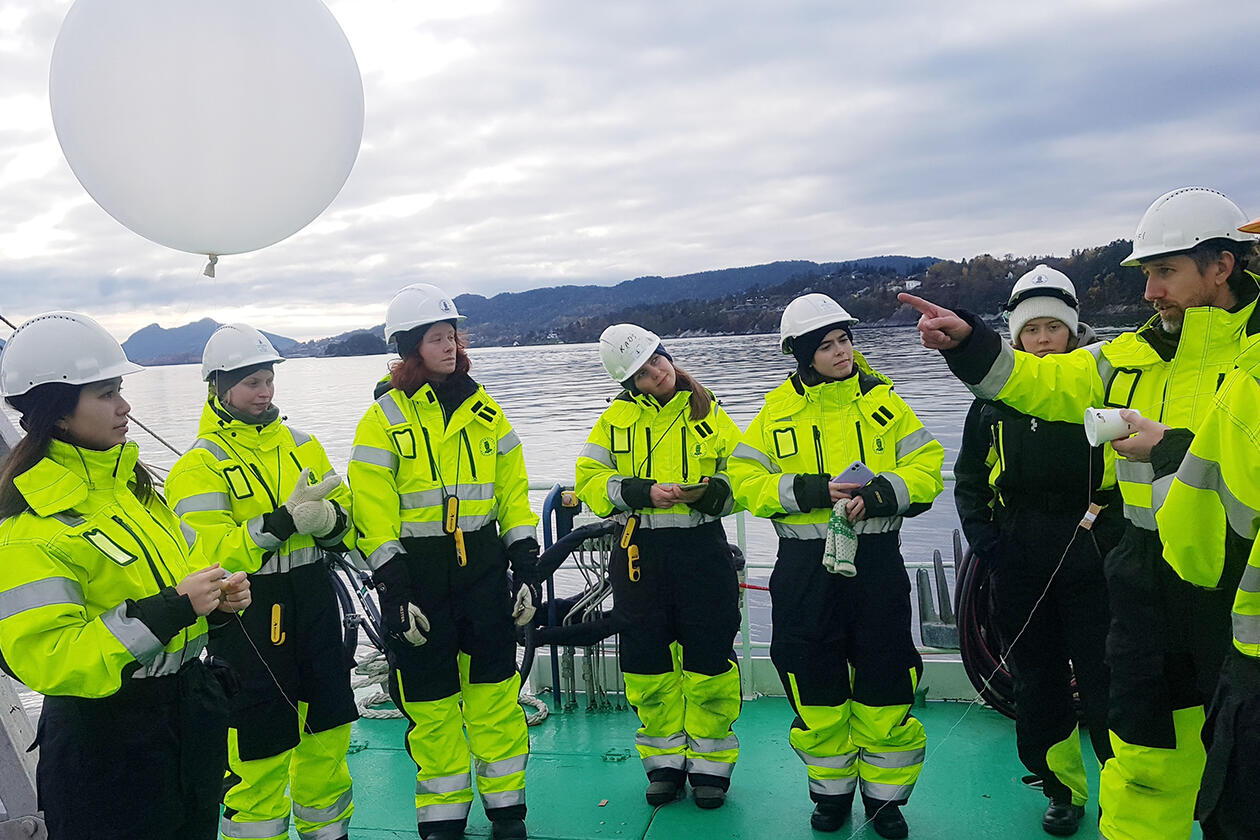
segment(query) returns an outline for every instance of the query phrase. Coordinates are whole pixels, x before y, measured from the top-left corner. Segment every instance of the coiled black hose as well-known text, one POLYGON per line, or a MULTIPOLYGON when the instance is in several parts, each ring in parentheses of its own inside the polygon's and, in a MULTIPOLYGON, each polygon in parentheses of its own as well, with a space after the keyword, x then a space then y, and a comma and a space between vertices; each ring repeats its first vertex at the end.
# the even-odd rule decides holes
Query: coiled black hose
POLYGON ((955 608, 962 662, 969 679, 983 700, 990 706, 1007 717, 1014 719, 1015 713, 1013 677, 1003 660, 1007 648, 997 625, 994 565, 982 555, 975 555, 969 547, 956 569, 955 608))

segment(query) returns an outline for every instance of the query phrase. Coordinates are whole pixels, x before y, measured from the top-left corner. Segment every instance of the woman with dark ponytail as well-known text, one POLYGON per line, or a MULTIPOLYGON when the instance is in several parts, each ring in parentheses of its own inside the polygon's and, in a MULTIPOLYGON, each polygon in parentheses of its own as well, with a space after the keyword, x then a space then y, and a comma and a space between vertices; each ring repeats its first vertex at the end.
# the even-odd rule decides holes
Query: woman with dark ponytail
POLYGON ((226 576, 217 564, 201 568, 195 534, 182 528, 138 460, 138 448, 126 439, 129 406, 121 394, 122 377, 143 369, 128 360, 119 344, 91 318, 72 312, 49 312, 19 326, 0 357, 0 392, 20 414, 25 435, 0 469, 0 643, 4 671, 46 696, 38 728, 37 790, 50 838, 215 838, 219 795, 225 764, 227 709, 223 688, 201 661, 210 621, 227 621, 251 602, 245 574, 226 576), (120 780, 141 795, 131 807, 119 795, 120 780))

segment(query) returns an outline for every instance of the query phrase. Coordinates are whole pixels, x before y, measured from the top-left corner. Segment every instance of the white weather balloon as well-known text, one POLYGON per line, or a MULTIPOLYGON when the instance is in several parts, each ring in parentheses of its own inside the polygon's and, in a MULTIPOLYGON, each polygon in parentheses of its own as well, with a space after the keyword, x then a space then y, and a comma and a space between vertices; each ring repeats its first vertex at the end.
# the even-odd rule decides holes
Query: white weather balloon
POLYGON ((266 247, 295 233, 319 215, 340 191, 352 169, 363 134, 364 104, 361 78, 350 44, 329 10, 318 0, 77 0, 66 16, 54 48, 50 74, 50 99, 55 130, 69 165, 87 192, 115 219, 149 240, 183 251, 211 255, 240 253, 266 247))

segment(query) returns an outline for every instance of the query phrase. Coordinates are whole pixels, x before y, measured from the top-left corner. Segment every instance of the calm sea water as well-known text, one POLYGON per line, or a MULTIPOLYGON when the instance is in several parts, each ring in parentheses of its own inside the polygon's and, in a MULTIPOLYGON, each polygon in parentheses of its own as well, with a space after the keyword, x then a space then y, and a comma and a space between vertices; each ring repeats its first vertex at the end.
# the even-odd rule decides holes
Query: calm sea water
MULTIPOLYGON (((575 459, 598 415, 618 389, 600 367, 596 344, 470 349, 473 375, 499 401, 522 439, 531 480, 572 484, 575 459)), ((320 438, 333 464, 344 474, 356 424, 370 404, 374 384, 386 373, 388 356, 290 359, 278 366, 276 403, 292 425, 320 438)), ((923 349, 913 328, 856 330, 855 344, 873 366, 893 379, 896 389, 946 449, 945 469, 952 468, 971 395, 950 373, 937 353, 923 349)), ((794 369, 790 358, 779 354, 776 335, 671 339, 665 343, 677 363, 715 392, 737 424, 745 428, 759 409, 763 396, 794 369)), ((206 391, 197 365, 153 367, 126 379, 124 391, 133 408, 133 416, 181 451, 193 442, 206 391)), ((908 564, 929 562, 937 548, 949 559, 953 530, 959 527, 949 482, 929 512, 904 522, 901 548, 908 564)), ((774 562, 776 539, 768 521, 746 518, 746 546, 750 564, 774 562)), ((130 436, 139 443, 145 461, 169 469, 177 456, 134 424, 130 436)), ((768 599, 765 593, 749 593, 755 635, 768 640, 768 599)), ((748 576, 750 583, 766 583, 769 570, 752 568, 748 576)), ((726 520, 729 540, 737 538, 734 519, 726 520)), ((544 493, 534 493, 535 509, 540 510, 544 493)))

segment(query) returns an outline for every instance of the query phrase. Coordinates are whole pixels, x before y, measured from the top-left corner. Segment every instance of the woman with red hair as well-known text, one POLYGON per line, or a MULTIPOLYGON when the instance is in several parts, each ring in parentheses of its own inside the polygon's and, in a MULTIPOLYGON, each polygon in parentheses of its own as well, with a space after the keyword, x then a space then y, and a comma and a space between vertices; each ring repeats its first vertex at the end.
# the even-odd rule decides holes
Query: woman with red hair
POLYGON ((468 374, 470 364, 456 326, 463 320, 452 301, 433 285, 415 284, 398 291, 386 312, 386 339, 396 343, 401 359, 392 366, 389 385, 358 424, 349 470, 358 543, 372 571, 388 635, 389 691, 409 723, 405 743, 418 768, 415 798, 419 833, 424 840, 462 838, 473 795, 469 753, 475 764, 476 785, 496 838, 526 838, 524 785, 528 746, 526 723, 520 705, 513 622, 525 624, 534 618, 538 579, 537 517, 530 509, 522 444, 496 402, 468 374), (509 563, 518 589, 514 601, 508 574, 509 563))

